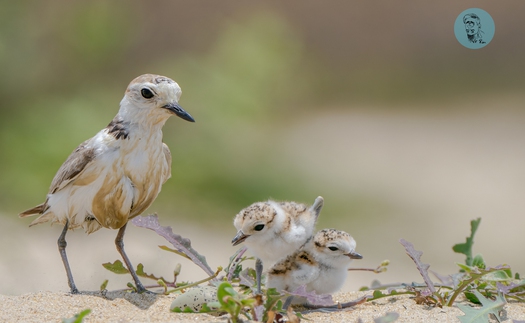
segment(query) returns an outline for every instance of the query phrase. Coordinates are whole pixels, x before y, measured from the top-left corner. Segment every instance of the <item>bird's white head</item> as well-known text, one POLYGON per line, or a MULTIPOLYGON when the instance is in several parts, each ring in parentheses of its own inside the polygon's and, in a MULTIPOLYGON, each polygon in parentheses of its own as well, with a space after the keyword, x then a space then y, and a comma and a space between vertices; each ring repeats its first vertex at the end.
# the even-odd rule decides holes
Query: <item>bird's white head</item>
POLYGON ((178 84, 170 78, 164 76, 149 74, 144 74, 134 79, 129 85, 121 102, 120 107, 119 114, 122 119, 133 122, 157 124, 163 125, 170 116, 175 115, 183 119, 191 122, 195 121, 192 116, 181 107, 178 103, 182 92, 178 84))
POLYGON ((345 267, 349 265, 353 259, 362 259, 361 255, 355 251, 356 243, 354 239, 346 232, 333 229, 323 229, 316 233, 313 239, 311 246, 314 256, 319 262, 327 264, 337 268, 345 267))

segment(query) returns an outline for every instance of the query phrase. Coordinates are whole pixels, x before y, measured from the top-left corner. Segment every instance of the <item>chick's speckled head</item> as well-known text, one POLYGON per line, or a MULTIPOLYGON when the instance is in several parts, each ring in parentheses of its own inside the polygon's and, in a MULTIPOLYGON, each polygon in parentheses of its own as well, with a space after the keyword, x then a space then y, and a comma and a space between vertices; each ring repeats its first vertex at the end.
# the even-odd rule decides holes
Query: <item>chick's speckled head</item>
POLYGON ((316 233, 313 239, 314 250, 318 256, 326 260, 331 260, 341 262, 349 262, 353 259, 362 259, 361 255, 355 251, 356 243, 354 239, 346 232, 333 229, 323 229, 316 233))
POLYGON ((237 235, 232 241, 234 246, 242 242, 251 236, 255 237, 264 235, 267 231, 272 229, 277 212, 271 204, 267 202, 257 202, 240 211, 236 216, 234 220, 234 225, 238 231, 237 235))

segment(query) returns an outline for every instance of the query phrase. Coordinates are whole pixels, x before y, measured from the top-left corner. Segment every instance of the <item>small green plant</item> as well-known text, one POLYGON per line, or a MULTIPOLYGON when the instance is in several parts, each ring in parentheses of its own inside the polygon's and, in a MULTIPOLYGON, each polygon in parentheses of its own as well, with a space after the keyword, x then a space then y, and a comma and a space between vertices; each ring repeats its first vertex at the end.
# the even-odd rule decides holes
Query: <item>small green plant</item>
POLYGON ((274 288, 270 288, 266 290, 266 300, 263 305, 264 311, 262 317, 262 322, 269 322, 267 321, 273 322, 273 320, 276 316, 283 315, 283 300, 286 296, 280 293, 274 288))
POLYGON ((86 317, 89 313, 90 315, 91 311, 90 309, 86 309, 77 314, 76 314, 71 318, 64 319, 63 318, 62 323, 82 323, 85 316, 86 317))
POLYGON ((249 319, 253 319, 255 316, 255 305, 257 301, 254 297, 247 297, 235 291, 231 284, 227 282, 223 282, 218 286, 217 293, 218 302, 207 303, 209 308, 229 313, 233 323, 238 322, 241 314, 245 315, 249 319))
MULTIPOLYGON (((267 289, 263 295, 251 295, 251 290, 239 287, 235 287, 227 281, 223 281, 217 288, 217 297, 218 301, 204 304, 200 310, 196 311, 188 307, 182 308, 174 307, 172 311, 178 313, 215 313, 217 314, 226 313, 230 314, 232 322, 239 322, 239 316, 243 315, 250 320, 258 322, 272 322, 287 315, 289 322, 299 322, 300 318, 302 317, 300 313, 294 313, 290 306, 286 312, 283 308, 283 299, 291 295, 287 293, 279 293, 273 288, 267 289)), ((307 296, 314 296, 311 293, 307 296)))
MULTIPOLYGON (((502 307, 506 300, 525 301, 525 281, 520 278, 519 274, 513 275, 509 265, 502 265, 494 267, 487 267, 482 255, 473 256, 472 250, 474 242, 474 236, 482 219, 478 219, 471 221, 471 233, 464 243, 453 245, 453 251, 466 255, 465 264, 458 264, 460 272, 447 276, 442 276, 435 273, 442 284, 434 284, 429 276, 429 265, 421 261, 422 252, 415 249, 411 243, 403 239, 399 242, 404 246, 407 253, 414 262, 424 280, 424 284, 416 284, 396 286, 390 286, 386 291, 380 286, 375 288, 373 295, 369 297, 368 301, 390 296, 404 294, 412 294, 417 303, 438 306, 453 306, 461 294, 470 302, 483 305, 482 310, 475 311, 467 309, 466 315, 461 318, 461 322, 483 322, 474 320, 474 317, 479 317, 480 313, 489 313, 489 308, 502 307)), ((465 309, 464 305, 460 309, 465 309)))
POLYGON ((472 249, 474 242, 474 236, 478 228, 482 218, 480 218, 471 221, 471 232, 470 236, 466 238, 466 243, 461 243, 455 244, 452 248, 454 252, 463 254, 466 256, 465 263, 468 266, 474 266, 478 267, 485 266, 483 259, 481 255, 476 255, 473 259, 472 254, 472 249))

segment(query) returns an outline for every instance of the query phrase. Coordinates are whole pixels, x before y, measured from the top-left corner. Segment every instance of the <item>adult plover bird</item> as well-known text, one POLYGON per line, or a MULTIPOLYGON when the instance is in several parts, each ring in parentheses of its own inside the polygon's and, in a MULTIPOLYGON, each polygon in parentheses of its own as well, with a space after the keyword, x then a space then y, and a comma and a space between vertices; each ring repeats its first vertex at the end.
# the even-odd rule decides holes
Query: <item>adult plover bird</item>
POLYGON ((146 74, 136 78, 130 83, 120 104, 120 109, 112 121, 92 138, 80 144, 71 154, 59 169, 52 182, 45 202, 20 214, 20 218, 37 214, 41 215, 32 222, 30 226, 49 221, 65 225, 58 241, 59 251, 65 268, 71 293, 78 293, 67 258, 65 237, 68 229, 83 227, 87 233, 92 233, 103 227, 113 229, 119 229, 115 242, 116 246, 135 282, 138 292, 145 291, 124 250, 123 238, 128 221, 143 212, 153 203, 160 191, 162 186, 171 175, 171 155, 168 146, 162 142, 162 127, 170 116, 175 115, 187 121, 194 122, 194 118, 178 105, 181 94, 181 90, 178 84, 169 78, 157 75, 146 74))
POLYGON ((333 229, 323 229, 315 234, 303 247, 274 265, 267 273, 266 288, 275 288, 279 291, 283 290, 292 292, 304 284, 307 291, 314 291, 318 294, 332 294, 341 288, 346 279, 349 266, 353 259, 362 259, 361 255, 355 251, 356 243, 354 239, 346 232, 333 229))
POLYGON ((318 196, 311 207, 303 204, 294 202, 277 202, 273 201, 259 202, 253 204, 240 211, 236 216, 234 220, 234 225, 238 231, 232 242, 234 246, 244 242, 247 247, 257 258, 256 262, 257 292, 261 293, 261 280, 263 264, 269 268, 282 258, 292 253, 300 247, 312 236, 317 219, 324 203, 323 197, 318 196))

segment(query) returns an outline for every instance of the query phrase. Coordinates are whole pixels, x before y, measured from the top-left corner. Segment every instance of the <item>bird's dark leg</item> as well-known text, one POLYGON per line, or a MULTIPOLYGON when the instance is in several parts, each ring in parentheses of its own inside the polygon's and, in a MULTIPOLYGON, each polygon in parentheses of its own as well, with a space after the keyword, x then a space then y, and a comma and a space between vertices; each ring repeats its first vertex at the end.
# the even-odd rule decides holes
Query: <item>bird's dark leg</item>
POLYGON ((291 304, 294 297, 295 296, 288 296, 286 299, 282 308, 284 309, 282 310, 287 310, 288 308, 291 304))
POLYGON ((263 265, 262 261, 258 258, 257 257, 255 265, 256 275, 257 293, 257 294, 261 294, 261 280, 263 268, 263 265))
POLYGON ((68 284, 70 288, 71 293, 74 294, 78 294, 79 292, 74 282, 70 267, 68 261, 66 251, 67 243, 65 239, 65 236, 67 232, 69 226, 69 222, 67 220, 66 223, 62 232, 57 242, 59 251, 66 271, 68 279, 68 284))
POLYGON ((147 291, 140 281, 131 263, 124 250, 124 244, 123 239, 126 227, 127 227, 127 222, 124 226, 119 229, 117 236, 115 240, 116 247, 118 251, 121 255, 129 271, 135 282, 136 288, 137 286, 137 291, 138 293, 142 293, 147 291))

